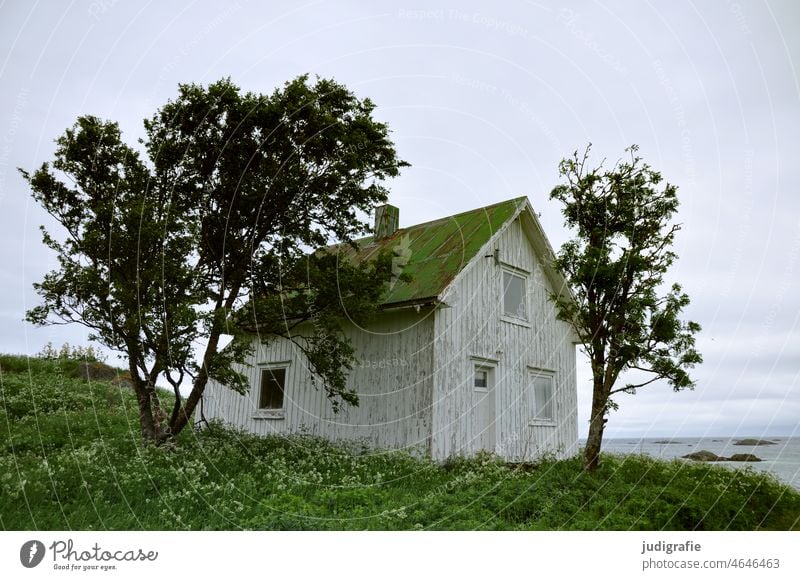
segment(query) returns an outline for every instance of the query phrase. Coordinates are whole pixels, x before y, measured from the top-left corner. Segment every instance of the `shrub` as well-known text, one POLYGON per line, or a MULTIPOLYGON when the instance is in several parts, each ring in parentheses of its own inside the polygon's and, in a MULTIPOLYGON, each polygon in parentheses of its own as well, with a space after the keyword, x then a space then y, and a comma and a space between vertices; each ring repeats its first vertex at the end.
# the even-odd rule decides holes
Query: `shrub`
POLYGON ((99 352, 94 347, 90 345, 86 347, 80 346, 72 346, 68 343, 64 343, 58 350, 49 341, 36 356, 41 359, 52 360, 59 359, 80 361, 93 362, 105 362, 106 356, 99 352))

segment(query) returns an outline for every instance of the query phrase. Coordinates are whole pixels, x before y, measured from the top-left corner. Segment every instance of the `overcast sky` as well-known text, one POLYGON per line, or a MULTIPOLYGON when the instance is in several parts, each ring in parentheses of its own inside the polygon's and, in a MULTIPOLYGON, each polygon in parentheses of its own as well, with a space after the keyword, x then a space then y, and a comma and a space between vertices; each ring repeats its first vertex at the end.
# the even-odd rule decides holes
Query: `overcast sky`
MULTIPOLYGON (((528 2, 478 3, 235 2, 151 3, 104 0, 70 2, 0 2, 0 352, 36 354, 46 342, 86 344, 82 328, 34 328, 22 321, 25 310, 38 303, 31 285, 56 263, 42 245, 37 226, 50 221, 32 200, 15 167, 31 169, 52 158, 55 139, 83 113, 116 120, 130 144, 143 134, 142 120, 176 94, 178 82, 209 83, 227 76, 246 90, 265 93, 304 72, 332 77, 377 103, 376 116, 390 125, 400 156, 413 165, 391 184, 391 202, 401 208, 401 227, 523 195, 530 199, 554 248, 567 239, 558 205, 547 197, 558 181, 557 161, 592 141, 596 159, 618 160, 627 145, 638 143, 643 158, 679 188, 681 230, 675 247, 680 259, 669 275, 693 297, 687 316, 704 326, 697 342, 706 362, 694 371, 697 390, 676 394, 659 385, 620 399, 621 410, 611 416, 607 436, 800 435, 800 155, 800 2, 528 2)), ((579 370, 580 428, 585 435, 590 388, 584 363, 579 370)))

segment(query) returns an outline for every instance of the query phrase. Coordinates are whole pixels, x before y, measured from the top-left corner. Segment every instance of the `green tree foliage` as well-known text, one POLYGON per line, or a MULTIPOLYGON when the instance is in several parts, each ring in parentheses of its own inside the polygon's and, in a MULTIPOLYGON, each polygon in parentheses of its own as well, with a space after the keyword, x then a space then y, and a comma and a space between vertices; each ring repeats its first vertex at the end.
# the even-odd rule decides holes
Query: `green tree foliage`
POLYGON ((612 396, 622 392, 629 393, 654 382, 665 380, 677 391, 695 386, 686 370, 703 361, 695 347, 694 335, 701 329, 697 323, 680 321, 680 313, 689 303, 689 298, 677 284, 664 288, 664 275, 677 256, 671 249, 679 225, 670 222, 678 207, 676 187, 668 183, 661 185, 662 176, 637 156, 638 146, 628 148, 629 160, 619 162, 611 169, 587 167, 590 146, 581 156, 577 152, 559 164, 559 173, 565 182, 552 190, 549 198, 562 202, 566 225, 575 232, 575 238, 563 244, 556 261, 566 276, 575 301, 555 298, 560 317, 573 326, 590 358, 593 377, 593 392, 589 434, 585 452, 585 465, 588 470, 596 470, 608 413, 617 406, 612 396), (637 371, 631 374, 644 379, 617 387, 618 376, 625 371, 637 371))
POLYGON ((370 229, 358 218, 388 197, 383 183, 407 164, 397 157, 387 126, 372 119, 374 104, 333 81, 301 76, 269 95, 245 93, 226 79, 207 86, 180 85, 178 96, 145 122, 146 135, 139 150, 123 143, 118 124, 85 115, 58 140, 54 161, 31 173, 21 170, 36 200, 67 232, 61 240, 42 227, 44 241, 57 255, 60 266, 34 285, 44 302, 27 313, 28 320, 37 324, 78 323, 90 328, 92 338, 127 357, 145 440, 160 442, 177 435, 190 420, 210 377, 241 392, 247 388, 246 378, 235 369, 249 353, 252 342, 231 316, 240 309, 264 341, 288 335, 304 345, 310 369, 334 402, 358 400, 345 386, 344 375, 352 363, 352 351, 340 328, 342 319, 365 320, 372 312, 392 269, 387 258, 363 265, 337 260, 335 255, 309 251, 336 242, 348 243, 370 229), (175 400, 166 405, 155 384, 161 376, 171 385, 175 400), (291 333, 299 323, 314 320, 313 331, 300 339, 291 333), (223 333, 236 337, 227 348, 219 348, 223 333), (178 386, 189 380, 191 393, 184 399, 178 386), (203 348, 199 363, 195 361, 194 349, 203 348), (289 310, 279 307, 288 299, 289 310))

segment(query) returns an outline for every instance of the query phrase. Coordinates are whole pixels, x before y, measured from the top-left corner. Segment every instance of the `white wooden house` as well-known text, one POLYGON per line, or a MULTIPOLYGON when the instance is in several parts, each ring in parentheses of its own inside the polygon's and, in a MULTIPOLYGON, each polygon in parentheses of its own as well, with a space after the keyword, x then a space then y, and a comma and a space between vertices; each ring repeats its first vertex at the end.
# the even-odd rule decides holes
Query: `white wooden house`
POLYGON ((398 230, 398 209, 388 205, 376 208, 376 236, 359 241, 361 258, 388 247, 394 251, 396 266, 412 276, 410 282, 394 280, 384 299, 380 316, 367 328, 346 328, 359 360, 349 377, 349 385, 359 394, 359 407, 344 406, 334 414, 324 392, 314 387, 301 355, 290 341, 279 339, 266 346, 259 344, 244 370, 250 377, 251 391, 243 396, 211 381, 204 396, 205 415, 256 433, 309 433, 336 440, 357 440, 376 448, 405 448, 441 460, 453 455, 470 455, 484 449, 512 461, 530 461, 548 453, 563 458, 577 452, 576 338, 568 324, 558 320, 549 293, 567 292, 562 276, 551 267, 552 250, 527 198, 523 197, 398 230))

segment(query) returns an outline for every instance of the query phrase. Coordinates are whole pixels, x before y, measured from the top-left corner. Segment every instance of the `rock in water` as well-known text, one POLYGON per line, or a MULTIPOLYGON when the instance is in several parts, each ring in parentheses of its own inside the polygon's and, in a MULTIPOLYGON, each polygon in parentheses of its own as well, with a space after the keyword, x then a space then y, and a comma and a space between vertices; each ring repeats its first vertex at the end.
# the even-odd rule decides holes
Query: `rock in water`
POLYGON ((761 461, 761 459, 752 454, 735 454, 729 458, 717 455, 712 452, 706 450, 702 450, 683 456, 684 458, 696 461, 711 462, 723 462, 727 461, 736 462, 756 462, 761 461))
POLYGON ((703 450, 695 452, 682 456, 683 458, 690 459, 696 461, 701 461, 712 462, 719 461, 725 459, 718 456, 714 453, 706 450, 703 450))
POLYGON ((742 446, 748 446, 771 445, 775 445, 776 443, 772 441, 766 440, 756 439, 750 438, 752 439, 743 439, 735 442, 733 445, 742 446))
POLYGON ((759 462, 763 460, 752 454, 733 454, 727 461, 744 462, 759 462))

